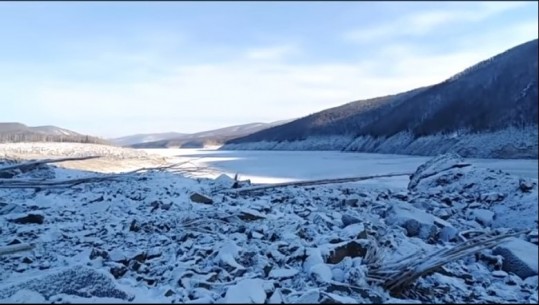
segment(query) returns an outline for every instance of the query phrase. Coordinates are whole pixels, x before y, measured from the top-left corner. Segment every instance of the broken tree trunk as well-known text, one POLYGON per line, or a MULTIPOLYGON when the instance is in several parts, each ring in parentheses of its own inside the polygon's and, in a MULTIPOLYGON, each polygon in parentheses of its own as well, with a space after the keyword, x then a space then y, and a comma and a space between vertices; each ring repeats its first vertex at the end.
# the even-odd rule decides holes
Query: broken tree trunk
POLYGON ((414 173, 394 173, 392 174, 388 174, 368 176, 354 177, 345 178, 329 179, 315 180, 305 181, 301 181, 282 183, 267 185, 256 186, 247 188, 232 190, 228 190, 225 192, 229 192, 241 194, 246 194, 252 192, 283 187, 294 186, 305 186, 316 185, 331 184, 353 182, 378 178, 394 177, 399 176, 409 176, 414 173))
POLYGON ((523 231, 501 233, 493 232, 489 232, 477 237, 472 238, 453 247, 447 248, 443 248, 437 251, 427 254, 423 253, 416 253, 405 258, 397 262, 386 262, 368 266, 367 278, 369 281, 381 283, 391 294, 398 296, 405 292, 415 280, 446 264, 476 253, 482 250, 492 248, 500 244, 508 238, 527 233, 523 231))

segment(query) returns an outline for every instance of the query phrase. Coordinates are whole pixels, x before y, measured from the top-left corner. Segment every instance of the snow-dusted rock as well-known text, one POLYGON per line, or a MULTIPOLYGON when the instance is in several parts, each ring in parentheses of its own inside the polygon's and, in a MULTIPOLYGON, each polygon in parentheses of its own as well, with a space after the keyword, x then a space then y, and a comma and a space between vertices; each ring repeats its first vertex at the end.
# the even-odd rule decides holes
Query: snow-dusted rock
POLYGON ((503 263, 503 270, 509 272, 513 273, 524 279, 538 274, 538 250, 537 245, 515 238, 514 238, 509 241, 502 244, 493 250, 493 254, 500 255, 504 258, 503 263))
POLYGON ((280 269, 272 269, 269 274, 269 276, 270 278, 281 279, 289 278, 293 277, 299 273, 300 272, 296 269, 282 268, 278 268, 280 269))
POLYGON ((445 242, 454 241, 457 237, 459 231, 455 228, 451 226, 444 226, 440 231, 438 236, 440 240, 445 242))
POLYGON ((226 188, 232 188, 236 182, 236 180, 225 174, 221 174, 221 175, 216 178, 215 177, 214 184, 216 185, 222 188, 228 189, 226 188))
MULTIPOLYGON (((375 189, 358 184, 287 187, 249 195, 218 193, 214 179, 193 180, 170 172, 150 172, 101 183, 82 184, 73 188, 36 191, 0 189, 0 201, 19 205, 23 212, 0 215, 0 245, 7 245, 15 240, 36 245, 31 252, 0 256, 0 282, 39 293, 48 302, 132 302, 219 303, 228 298, 230 302, 284 303, 303 302, 388 302, 389 294, 379 284, 369 281, 368 253, 381 253, 382 264, 399 261, 420 251, 431 253, 461 242, 456 233, 469 229, 490 230, 476 222, 473 211, 481 209, 494 212, 493 226, 501 215, 494 207, 505 204, 504 216, 533 224, 533 211, 508 208, 509 199, 523 203, 537 195, 536 186, 527 192, 521 191, 513 176, 467 168, 452 168, 441 175, 454 171, 456 180, 446 179, 447 184, 437 185, 439 176, 422 178, 417 189, 395 197, 392 191, 375 189), (407 237, 399 223, 403 219, 412 220, 406 226, 411 230, 426 226, 439 230, 438 238, 445 243, 432 243, 428 240, 407 237), (46 277, 58 273, 57 268, 67 267, 77 271, 65 280, 40 280, 53 286, 51 296, 34 287, 34 276, 46 277), (7 220, 37 212, 47 220, 42 225, 18 225, 7 220), (214 205, 192 204, 189 196, 194 193, 213 195, 214 205), (91 270, 104 276, 90 281, 89 288, 79 283, 87 272, 80 266, 92 266, 91 270), (356 194, 362 201, 352 206, 342 205, 343 193, 348 200, 356 194), (343 215, 350 215, 362 221, 343 226, 343 215), (436 216, 445 211, 446 223, 436 216), (56 287, 81 287, 67 291, 56 287), (100 297, 92 289, 105 291, 100 297), (496 198, 487 194, 493 192, 501 193, 496 198)), ((433 291, 420 296, 426 302, 505 302, 532 300, 537 276, 522 280, 512 273, 501 279, 484 260, 477 261, 470 257, 447 264, 442 271, 444 276, 429 275, 417 279, 414 284, 418 292, 433 291), (493 290, 504 292, 493 296, 493 290)), ((54 173, 60 177, 85 177, 91 173, 54 168, 54 173)), ((13 291, 2 285, 1 301, 13 296, 13 291)), ((537 238, 532 233, 526 240, 537 238)), ((420 298, 409 296, 411 302, 420 298)))
POLYGON ((473 209, 472 212, 474 216, 476 221, 484 226, 490 226, 493 221, 495 217, 495 213, 489 210, 483 209, 473 209))
POLYGON ((264 282, 259 279, 245 279, 240 281, 235 285, 231 286, 227 289, 226 294, 224 299, 224 303, 231 304, 263 304, 266 300, 267 296, 264 287, 264 282))
POLYGON ((286 303, 283 296, 280 288, 277 288, 273 293, 269 299, 268 302, 268 304, 281 304, 286 303))
POLYGON ((311 289, 300 296, 297 300, 292 303, 297 304, 315 304, 319 302, 320 297, 320 293, 318 289, 311 289))
MULTIPOLYGON (((410 180, 408 187, 409 190, 414 191, 421 187, 425 180, 432 180, 432 177, 437 176, 446 172, 452 169, 465 167, 469 164, 463 161, 465 160, 457 154, 453 153, 447 153, 435 157, 418 167, 415 173, 411 175, 410 180)), ((441 179, 439 183, 443 183, 441 179)))
POLYGON ((214 201, 210 198, 204 195, 197 193, 195 193, 190 196, 191 201, 196 202, 194 203, 208 204, 212 204, 213 202, 214 201))
POLYGON ((414 207, 406 203, 399 202, 397 203, 393 203, 388 210, 385 221, 389 224, 401 226, 406 229, 407 235, 411 237, 417 236, 422 239, 427 240, 433 238, 437 235, 438 227, 444 228, 445 227, 451 227, 451 224, 441 219, 414 207))
POLYGON ((333 275, 331 268, 326 264, 322 263, 319 263, 310 268, 310 272, 309 270, 310 275, 314 277, 317 282, 323 283, 327 283, 331 282, 333 275))
POLYGON ((365 226, 361 223, 355 223, 345 227, 341 232, 340 237, 346 240, 347 239, 366 238, 367 236, 366 229, 365 231, 365 226))
POLYGON ((343 214, 341 218, 341 220, 343 224, 344 227, 354 224, 362 222, 361 221, 361 220, 353 216, 347 214, 343 214))
POLYGON ((132 295, 128 294, 117 287, 112 277, 103 272, 98 271, 84 266, 77 266, 58 272, 39 277, 17 284, 8 286, 0 287, 0 299, 9 298, 16 294, 18 290, 25 289, 32 290, 41 294, 46 298, 54 295, 63 293, 85 297, 105 297, 121 299, 128 301, 132 299, 132 295))
MULTIPOLYGON (((446 220, 456 226, 462 225, 461 220, 471 213, 477 214, 476 219, 484 225, 489 225, 494 228, 512 228, 516 229, 537 228, 536 218, 528 216, 538 214, 538 193, 536 183, 498 170, 481 169, 470 166, 465 166, 465 161, 456 154, 446 154, 434 158, 419 167, 412 176, 408 187, 415 197, 423 198, 427 201, 433 202, 438 200, 443 202, 447 200, 447 194, 452 194, 451 204, 460 207, 455 209, 456 213, 449 216, 446 220), (521 189, 521 185, 527 185, 525 193, 521 189), (476 212, 466 210, 470 209, 478 210, 476 212)), ((464 224, 467 229, 478 229, 469 225, 464 224)))

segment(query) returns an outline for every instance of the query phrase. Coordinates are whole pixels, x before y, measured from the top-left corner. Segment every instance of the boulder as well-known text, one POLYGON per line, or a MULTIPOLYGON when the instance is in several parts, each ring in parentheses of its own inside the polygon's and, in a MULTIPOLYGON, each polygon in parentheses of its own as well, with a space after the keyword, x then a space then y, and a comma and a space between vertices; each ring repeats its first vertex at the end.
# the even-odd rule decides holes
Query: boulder
POLYGON ((406 230, 407 236, 412 237, 418 237, 425 240, 435 238, 438 232, 438 228, 453 227, 449 223, 424 211, 418 209, 406 203, 399 202, 391 205, 386 214, 386 223, 393 225, 398 225, 402 227, 406 230))
POLYGON ((469 166, 469 164, 465 163, 463 158, 457 154, 453 153, 447 153, 435 157, 418 167, 415 173, 410 176, 410 181, 408 187, 409 190, 416 190, 422 180, 436 175, 454 168, 460 168, 469 166))
POLYGON ((492 223, 495 217, 495 213, 489 210, 483 209, 474 209, 472 213, 473 213, 475 220, 479 223, 484 226, 490 226, 492 223))
POLYGON ((260 279, 243 279, 236 284, 229 287, 226 292, 224 299, 224 303, 230 304, 234 303, 235 304, 258 303, 260 304, 265 302, 267 297, 266 292, 264 288, 264 281, 260 279))
POLYGON ((341 220, 343 224, 343 228, 344 227, 354 224, 362 222, 361 221, 361 220, 355 217, 351 216, 347 214, 343 214, 345 215, 342 215, 341 220))
POLYGON ((493 252, 494 255, 501 255, 503 258, 502 270, 513 273, 523 279, 538 274, 538 249, 537 245, 515 238, 513 238, 508 241, 495 248, 493 252))
POLYGON ((350 258, 359 257, 365 257, 367 253, 369 246, 369 240, 360 240, 354 241, 341 243, 336 245, 330 252, 330 254, 327 258, 327 263, 332 264, 337 264, 342 261, 346 257, 352 257, 350 258))
POLYGON ((523 192, 531 192, 531 191, 534 187, 536 184, 537 183, 528 180, 520 179, 519 180, 519 189, 523 192))
POLYGON ((26 216, 22 217, 11 220, 13 222, 19 224, 43 224, 44 220, 44 216, 39 214, 29 214, 26 216))
POLYGON ((191 201, 198 203, 205 204, 212 204, 213 202, 214 201, 210 198, 201 194, 197 193, 193 193, 190 197, 191 201))
POLYGON ((455 241, 457 237, 457 235, 459 231, 455 228, 451 226, 446 226, 440 230, 438 237, 440 241, 448 242, 455 241))

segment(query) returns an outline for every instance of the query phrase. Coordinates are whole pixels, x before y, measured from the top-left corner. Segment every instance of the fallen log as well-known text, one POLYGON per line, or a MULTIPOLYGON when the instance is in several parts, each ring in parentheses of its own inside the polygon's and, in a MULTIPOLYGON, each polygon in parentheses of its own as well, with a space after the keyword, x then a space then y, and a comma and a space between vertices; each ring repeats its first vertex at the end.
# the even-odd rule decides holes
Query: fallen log
POLYGON ((24 244, 20 243, 22 244, 7 245, 9 246, 0 247, 0 256, 4 255, 11 254, 19 252, 26 251, 33 249, 34 248, 30 245, 28 244, 24 244))
POLYGON ((43 164, 54 163, 69 161, 76 161, 87 160, 91 159, 100 158, 102 156, 87 156, 83 157, 72 157, 53 159, 46 159, 26 162, 20 163, 13 165, 2 167, 0 167, 0 172, 14 170, 14 169, 18 169, 38 166, 43 164))
POLYGON ((246 188, 231 190, 224 191, 230 193, 244 194, 252 192, 264 190, 284 187, 295 186, 309 186, 313 185, 334 184, 341 183, 354 182, 378 178, 394 177, 399 176, 409 176, 414 173, 394 173, 392 174, 375 175, 369 176, 354 177, 331 179, 314 180, 302 181, 290 182, 267 185, 263 185, 246 188))

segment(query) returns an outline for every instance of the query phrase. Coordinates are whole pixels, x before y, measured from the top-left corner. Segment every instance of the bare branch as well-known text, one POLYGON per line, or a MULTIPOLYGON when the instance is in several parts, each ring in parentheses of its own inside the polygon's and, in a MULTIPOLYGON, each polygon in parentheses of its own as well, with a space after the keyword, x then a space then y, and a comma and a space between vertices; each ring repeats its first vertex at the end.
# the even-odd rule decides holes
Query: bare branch
POLYGON ((257 191, 291 186, 305 186, 316 185, 331 184, 353 182, 372 179, 379 178, 391 177, 402 176, 409 176, 413 173, 395 173, 393 174, 388 174, 368 176, 331 179, 330 179, 303 181, 290 182, 282 183, 267 185, 257 186, 246 188, 232 190, 228 190, 225 192, 231 192, 240 194, 244 194, 257 191))

